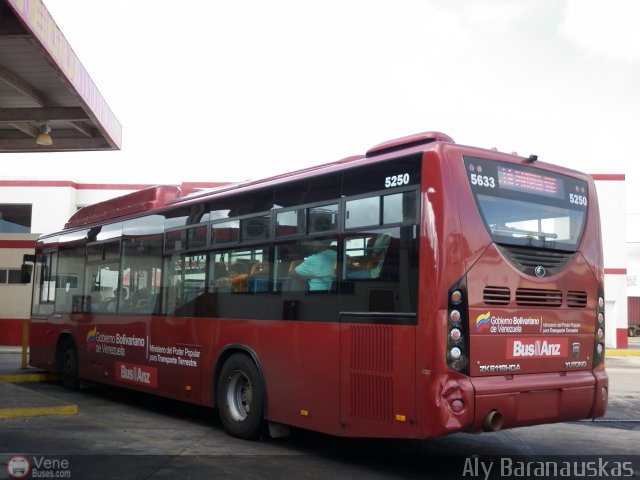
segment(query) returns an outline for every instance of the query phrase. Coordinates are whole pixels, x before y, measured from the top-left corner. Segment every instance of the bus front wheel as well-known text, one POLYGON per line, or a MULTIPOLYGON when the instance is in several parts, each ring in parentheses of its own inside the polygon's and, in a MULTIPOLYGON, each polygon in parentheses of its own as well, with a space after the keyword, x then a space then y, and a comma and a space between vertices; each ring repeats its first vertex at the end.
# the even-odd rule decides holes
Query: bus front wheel
POLYGON ((62 344, 60 354, 60 372, 62 376, 62 380, 64 388, 75 390, 79 388, 78 365, 78 353, 72 340, 66 339, 62 344))
POLYGON ((217 387, 217 403, 221 421, 225 429, 230 435, 244 439, 254 438, 259 434, 263 424, 263 392, 262 383, 259 372, 253 360, 244 354, 237 353, 228 358, 222 368, 217 387))

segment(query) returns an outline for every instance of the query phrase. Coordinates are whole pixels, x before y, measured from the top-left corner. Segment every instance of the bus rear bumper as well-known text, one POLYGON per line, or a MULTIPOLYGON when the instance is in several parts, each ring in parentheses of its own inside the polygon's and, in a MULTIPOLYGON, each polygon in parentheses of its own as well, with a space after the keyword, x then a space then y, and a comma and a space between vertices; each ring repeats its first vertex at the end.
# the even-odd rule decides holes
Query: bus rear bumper
POLYGON ((471 378, 475 391, 475 405, 472 431, 493 431, 505 428, 598 417, 605 414, 608 394, 608 377, 603 370, 560 373, 527 374, 508 376, 477 377, 471 378))

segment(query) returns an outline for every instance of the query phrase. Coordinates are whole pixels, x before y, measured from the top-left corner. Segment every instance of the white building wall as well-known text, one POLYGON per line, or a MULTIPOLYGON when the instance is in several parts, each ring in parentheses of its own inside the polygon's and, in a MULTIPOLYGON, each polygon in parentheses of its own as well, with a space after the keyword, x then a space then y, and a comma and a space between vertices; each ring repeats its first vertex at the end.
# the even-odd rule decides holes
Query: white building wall
POLYGON ((640 297, 640 239, 636 239, 635 241, 631 240, 627 243, 627 295, 630 297, 640 297))
MULTIPOLYGON (((4 284, 0 289, 0 318, 5 319, 29 319, 29 308, 31 297, 31 285, 19 284, 4 284)), ((0 248, 0 268, 7 269, 19 269, 23 263, 23 254, 32 254, 34 249, 26 248, 0 248)), ((21 242, 28 243, 37 239, 38 235, 30 234, 0 234, 0 242, 21 242)))
POLYGON ((71 213, 75 212, 76 198, 76 190, 71 186, 9 186, 0 188, 0 203, 7 204, 32 204, 32 233, 43 233, 55 231, 61 229, 71 213))
POLYGON ((606 326, 606 347, 611 348, 626 347, 627 321, 627 278, 626 211, 625 186, 624 175, 594 175, 598 197, 600 209, 605 274, 606 326))

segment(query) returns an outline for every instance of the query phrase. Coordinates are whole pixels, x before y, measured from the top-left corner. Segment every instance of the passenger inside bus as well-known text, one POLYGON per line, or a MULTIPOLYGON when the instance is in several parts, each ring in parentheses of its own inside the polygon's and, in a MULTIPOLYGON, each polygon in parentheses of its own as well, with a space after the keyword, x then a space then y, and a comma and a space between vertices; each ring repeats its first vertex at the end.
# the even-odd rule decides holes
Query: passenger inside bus
POLYGON ((103 312, 107 311, 107 307, 109 300, 113 298, 113 289, 106 287, 99 287, 92 290, 90 297, 90 301, 87 307, 88 311, 96 313, 97 312, 103 312))
POLYGON ((337 251, 332 245, 331 239, 313 241, 308 244, 311 249, 311 254, 295 267, 292 272, 301 277, 307 278, 308 287, 309 291, 329 291, 335 278, 335 274, 337 258, 337 251))
POLYGON ((374 279, 379 277, 383 266, 385 257, 392 237, 387 233, 383 233, 371 238, 367 241, 366 253, 362 258, 349 259, 347 265, 346 278, 351 279, 374 279))
POLYGON ((222 262, 215 262, 214 269, 214 279, 217 280, 221 278, 224 278, 229 276, 229 274, 226 265, 222 262))
POLYGON ((257 262, 252 265, 248 280, 248 291, 252 293, 265 293, 269 291, 269 282, 270 266, 268 262, 257 262))
POLYGON ((235 263, 228 268, 228 276, 218 278, 216 281, 218 287, 224 288, 226 287, 231 289, 232 292, 241 293, 247 292, 248 288, 248 280, 249 276, 246 272, 245 267, 240 263, 235 263))
POLYGON ((243 293, 247 291, 248 274, 247 274, 244 266, 240 263, 236 263, 230 267, 230 279, 232 287, 235 292, 243 293))
POLYGON ((121 310, 126 310, 130 302, 128 298, 128 293, 126 287, 120 287, 113 290, 113 297, 105 302, 105 310, 108 312, 116 312, 119 304, 121 310))
POLYGON ((134 311, 141 312, 145 312, 149 310, 148 307, 150 303, 150 294, 149 289, 145 288, 141 288, 134 292, 131 297, 130 304, 134 311))

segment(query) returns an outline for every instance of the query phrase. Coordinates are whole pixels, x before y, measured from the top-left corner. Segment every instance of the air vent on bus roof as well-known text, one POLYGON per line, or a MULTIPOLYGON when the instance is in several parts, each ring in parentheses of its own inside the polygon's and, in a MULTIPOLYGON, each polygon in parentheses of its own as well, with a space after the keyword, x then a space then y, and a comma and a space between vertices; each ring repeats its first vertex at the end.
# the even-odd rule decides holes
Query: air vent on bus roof
POLYGON ((366 157, 371 157, 422 145, 438 141, 454 143, 454 140, 446 134, 438 132, 424 132, 421 133, 399 138, 384 142, 373 147, 366 152, 366 157))
POLYGON ((159 185, 140 190, 118 197, 84 207, 77 211, 69 220, 66 224, 65 228, 79 227, 120 217, 130 214, 157 209, 188 194, 193 193, 200 190, 195 188, 169 185, 159 185))

